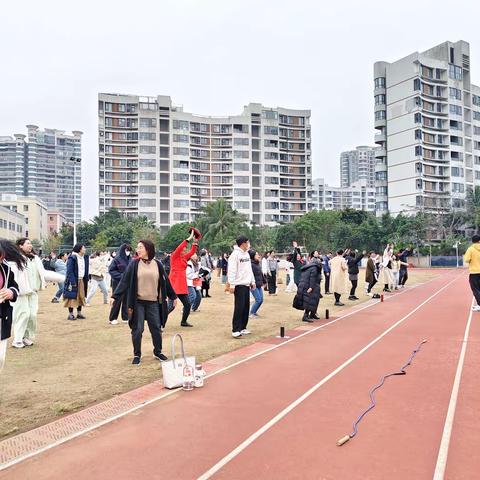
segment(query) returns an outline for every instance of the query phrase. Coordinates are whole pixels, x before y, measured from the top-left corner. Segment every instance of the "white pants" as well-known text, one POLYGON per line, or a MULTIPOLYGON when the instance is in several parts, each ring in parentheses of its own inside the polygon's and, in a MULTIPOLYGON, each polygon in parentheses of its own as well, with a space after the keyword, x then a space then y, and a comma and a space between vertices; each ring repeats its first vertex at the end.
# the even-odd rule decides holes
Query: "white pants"
POLYGON ((292 273, 290 274, 289 275, 289 282, 287 286, 285 291, 288 292, 293 292, 296 290, 296 286, 294 280, 293 273, 292 273))
POLYGON ((99 287, 103 294, 104 298, 104 302, 108 302, 108 289, 106 284, 105 279, 99 281, 92 278, 90 281, 90 287, 87 295, 86 302, 86 303, 90 303, 90 301, 97 289, 99 287))
POLYGON ((34 340, 37 329, 38 293, 30 293, 32 294, 18 296, 17 300, 13 304, 13 330, 14 342, 22 342, 25 337, 31 340, 34 340))

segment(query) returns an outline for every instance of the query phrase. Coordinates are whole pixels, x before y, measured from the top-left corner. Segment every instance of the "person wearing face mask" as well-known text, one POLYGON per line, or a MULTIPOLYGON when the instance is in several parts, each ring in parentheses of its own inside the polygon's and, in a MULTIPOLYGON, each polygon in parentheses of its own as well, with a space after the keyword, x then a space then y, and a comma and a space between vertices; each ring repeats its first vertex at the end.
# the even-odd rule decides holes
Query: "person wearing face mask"
MULTIPOLYGON (((130 244, 124 242, 121 246, 111 262, 108 272, 111 278, 112 292, 115 292, 130 262, 132 248, 130 244)), ((126 301, 126 295, 113 300, 109 316, 109 321, 111 325, 118 325, 118 317, 121 310, 121 317, 123 322, 128 322, 128 311, 126 301)))

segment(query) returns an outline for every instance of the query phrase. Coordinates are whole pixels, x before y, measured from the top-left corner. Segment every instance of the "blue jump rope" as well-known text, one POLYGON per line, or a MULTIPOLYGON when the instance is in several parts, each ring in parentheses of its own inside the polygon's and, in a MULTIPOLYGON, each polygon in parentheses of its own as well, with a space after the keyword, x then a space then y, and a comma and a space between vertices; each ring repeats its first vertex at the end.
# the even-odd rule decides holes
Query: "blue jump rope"
POLYGON ((376 406, 375 392, 384 385, 386 379, 392 376, 400 375, 404 375, 407 373, 405 369, 410 366, 413 360, 416 355, 420 350, 423 344, 427 342, 427 340, 423 340, 413 351, 406 364, 403 365, 399 371, 393 372, 386 375, 382 377, 381 381, 370 391, 370 404, 368 408, 357 418, 353 425, 353 429, 352 433, 343 437, 337 441, 337 446, 341 446, 357 435, 358 431, 358 425, 363 418, 376 406))

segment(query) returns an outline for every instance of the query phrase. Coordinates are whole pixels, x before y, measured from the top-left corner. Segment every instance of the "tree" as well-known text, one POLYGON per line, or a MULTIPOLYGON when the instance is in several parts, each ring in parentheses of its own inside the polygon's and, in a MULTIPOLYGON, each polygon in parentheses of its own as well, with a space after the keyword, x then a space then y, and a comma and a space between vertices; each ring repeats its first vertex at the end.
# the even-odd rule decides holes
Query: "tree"
POLYGON ((186 239, 189 235, 188 231, 191 224, 185 222, 172 225, 164 236, 159 241, 159 248, 164 251, 169 252, 173 251, 182 241, 186 239))
POLYGON ((49 253, 52 251, 54 251, 58 253, 59 248, 61 244, 61 238, 58 234, 54 233, 55 234, 48 235, 50 236, 43 240, 42 245, 42 251, 45 253, 49 253))
POLYGON ((467 213, 474 228, 475 232, 478 232, 480 227, 480 186, 476 186, 472 189, 468 189, 467 193, 466 204, 467 213))

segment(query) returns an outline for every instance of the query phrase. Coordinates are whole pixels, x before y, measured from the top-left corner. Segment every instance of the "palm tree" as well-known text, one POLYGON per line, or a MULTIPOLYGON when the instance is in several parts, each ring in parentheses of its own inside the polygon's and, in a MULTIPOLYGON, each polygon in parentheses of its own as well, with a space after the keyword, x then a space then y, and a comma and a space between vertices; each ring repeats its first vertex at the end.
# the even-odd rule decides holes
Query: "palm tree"
POLYGON ((230 204, 222 198, 209 204, 203 208, 203 215, 198 219, 197 223, 198 227, 202 233, 205 243, 211 245, 222 241, 227 238, 234 238, 242 228, 246 227, 247 217, 232 208, 230 204))

